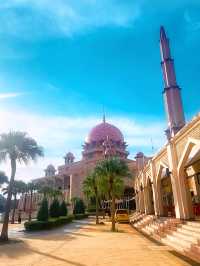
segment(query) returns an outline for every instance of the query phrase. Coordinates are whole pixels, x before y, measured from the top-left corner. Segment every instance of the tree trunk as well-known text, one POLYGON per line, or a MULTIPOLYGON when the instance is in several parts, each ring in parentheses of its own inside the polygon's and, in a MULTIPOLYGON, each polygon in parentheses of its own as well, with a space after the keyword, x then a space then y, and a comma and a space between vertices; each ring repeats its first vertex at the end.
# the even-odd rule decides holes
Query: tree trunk
POLYGON ((111 229, 114 233, 115 231, 115 196, 112 195, 112 201, 111 205, 112 203, 111 208, 111 215, 112 227, 111 229))
POLYGON ((14 196, 14 200, 13 209, 11 223, 12 224, 16 223, 15 222, 15 218, 16 204, 17 201, 16 196, 17 196, 15 192, 14 196))
POLYGON ((1 241, 8 241, 8 230, 9 216, 11 205, 12 192, 13 188, 15 175, 16 171, 16 160, 11 158, 11 176, 8 189, 7 202, 6 200, 5 213, 4 218, 3 225, 0 238, 1 241))
POLYGON ((27 220, 31 221, 32 219, 32 203, 33 191, 31 190, 30 198, 30 202, 29 215, 29 219, 27 220))
POLYGON ((96 194, 96 224, 99 224, 99 208, 98 197, 96 194))

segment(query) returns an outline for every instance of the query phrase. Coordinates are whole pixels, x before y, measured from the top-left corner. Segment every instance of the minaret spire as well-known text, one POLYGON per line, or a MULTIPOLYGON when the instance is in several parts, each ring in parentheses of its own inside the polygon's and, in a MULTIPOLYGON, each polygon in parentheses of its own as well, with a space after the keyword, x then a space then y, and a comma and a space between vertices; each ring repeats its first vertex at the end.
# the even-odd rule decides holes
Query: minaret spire
POLYGON ((180 90, 179 86, 177 84, 175 70, 174 66, 174 62, 171 56, 170 48, 169 43, 169 39, 168 39, 163 26, 161 26, 160 31, 160 42, 161 60, 161 64, 163 72, 164 85, 165 87, 163 93, 164 98, 165 106, 168 122, 168 128, 166 132, 168 139, 169 139, 175 135, 185 124, 185 120, 182 102, 180 90))
POLYGON ((106 123, 106 117, 105 112, 105 108, 103 106, 103 123, 106 123))

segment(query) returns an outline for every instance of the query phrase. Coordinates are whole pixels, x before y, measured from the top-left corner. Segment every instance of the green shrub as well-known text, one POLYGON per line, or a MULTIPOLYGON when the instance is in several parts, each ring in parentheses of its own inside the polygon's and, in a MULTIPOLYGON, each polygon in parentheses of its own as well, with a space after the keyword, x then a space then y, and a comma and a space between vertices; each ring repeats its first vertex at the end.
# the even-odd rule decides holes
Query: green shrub
POLYGON ((25 222, 24 226, 26 230, 26 231, 30 231, 47 230, 52 229, 62 225, 67 224, 71 222, 72 222, 73 218, 74 218, 73 215, 68 215, 70 216, 65 216, 57 218, 51 218, 47 221, 35 221, 25 222))
POLYGON ((74 219, 78 220, 86 218, 88 218, 89 215, 85 213, 83 214, 74 214, 74 219))
POLYGON ((89 213, 96 213, 96 206, 88 206, 87 211, 89 213))
POLYGON ((59 201, 56 199, 54 199, 50 206, 49 212, 50 216, 51 217, 52 217, 56 218, 60 216, 60 208, 59 201))
POLYGON ((48 221, 48 215, 49 217, 48 208, 48 202, 46 198, 45 197, 42 201, 42 202, 37 215, 37 220, 42 222, 44 221, 48 221))
POLYGON ((64 200, 63 200, 60 206, 60 211, 59 212, 60 216, 67 216, 68 212, 67 206, 64 200))
POLYGON ((77 198, 75 201, 74 210, 73 209, 73 214, 84 214, 85 212, 85 207, 84 203, 82 199, 77 198))

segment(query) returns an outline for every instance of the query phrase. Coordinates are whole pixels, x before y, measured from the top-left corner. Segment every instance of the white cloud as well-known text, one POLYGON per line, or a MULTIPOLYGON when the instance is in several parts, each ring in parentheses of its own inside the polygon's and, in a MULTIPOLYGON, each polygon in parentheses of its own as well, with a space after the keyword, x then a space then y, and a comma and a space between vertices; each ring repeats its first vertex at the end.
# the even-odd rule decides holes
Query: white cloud
POLYGON ((128 26, 137 19, 140 13, 140 9, 138 1, 110 0, 81 0, 77 1, 71 0, 8 0, 5 2, 0 2, 0 25, 1 23, 0 33, 27 38, 41 37, 43 38, 48 35, 62 35, 71 36, 77 33, 82 33, 93 28, 108 26, 117 26, 124 27, 128 26))
POLYGON ((18 96, 22 95, 22 93, 14 93, 10 92, 12 93, 0 93, 0 101, 1 99, 14 98, 18 96))
MULTIPOLYGON (((39 159, 36 164, 32 163, 27 166, 18 166, 17 177, 26 180, 43 176, 43 171, 48 164, 51 163, 57 166, 63 163, 63 156, 66 152, 71 151, 74 153, 77 159, 81 158, 82 145, 86 136, 93 126, 100 122, 100 119, 95 117, 74 117, 44 116, 39 114, 29 113, 19 110, 8 111, 6 110, 0 110, 0 133, 9 131, 10 130, 20 130, 28 132, 30 136, 36 139, 38 143, 45 148, 45 159, 39 159)), ((146 152, 150 150, 151 142, 152 137, 156 149, 162 146, 164 142, 163 130, 164 125, 156 121, 148 122, 145 121, 137 122, 133 118, 119 117, 112 117, 107 121, 120 128, 129 147, 128 148, 132 153, 132 158, 136 151, 142 151, 146 152)), ((1 164, 0 167, 5 170, 9 175, 9 163, 5 164, 1 164)))

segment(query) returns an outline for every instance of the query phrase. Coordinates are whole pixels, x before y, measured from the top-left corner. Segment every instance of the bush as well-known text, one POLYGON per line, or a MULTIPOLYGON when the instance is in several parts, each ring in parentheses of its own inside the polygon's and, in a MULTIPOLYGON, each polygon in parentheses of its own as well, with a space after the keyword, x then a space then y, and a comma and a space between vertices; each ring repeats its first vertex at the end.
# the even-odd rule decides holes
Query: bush
POLYGON ((56 218, 60 216, 60 208, 59 201, 56 199, 54 199, 50 206, 50 210, 49 211, 50 217, 56 218))
POLYGON ((88 206, 87 210, 85 210, 89 213, 96 213, 96 206, 88 206))
POLYGON ((63 200, 60 206, 60 211, 59 212, 60 216, 67 216, 68 212, 67 206, 64 200, 63 200))
POLYGON ((48 215, 49 217, 48 208, 48 202, 46 198, 45 197, 42 201, 40 208, 37 215, 37 220, 41 222, 49 221, 48 220, 48 215))
POLYGON ((85 212, 85 206, 83 200, 78 198, 78 199, 75 200, 75 204, 73 212, 73 214, 84 214, 85 212))
POLYGON ((55 228, 62 225, 66 224, 71 223, 74 217, 71 215, 68 216, 65 216, 57 218, 51 218, 47 221, 35 221, 25 222, 24 226, 26 230, 27 231, 31 231, 46 230, 55 228))
POLYGON ((74 214, 74 219, 78 220, 86 218, 88 218, 89 215, 85 213, 86 214, 74 214))

